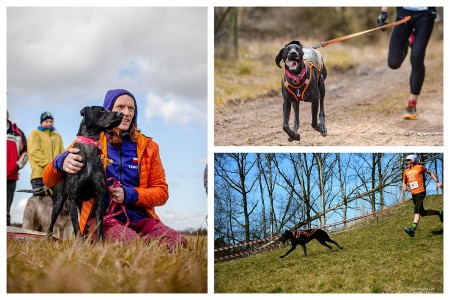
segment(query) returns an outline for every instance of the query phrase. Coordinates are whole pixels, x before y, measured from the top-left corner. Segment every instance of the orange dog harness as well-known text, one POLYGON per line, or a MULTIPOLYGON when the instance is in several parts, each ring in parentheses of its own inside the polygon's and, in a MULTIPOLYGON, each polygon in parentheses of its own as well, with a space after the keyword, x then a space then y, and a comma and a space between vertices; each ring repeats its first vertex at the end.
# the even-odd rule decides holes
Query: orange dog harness
POLYGON ((304 101, 304 95, 310 84, 312 77, 313 72, 313 68, 317 69, 318 73, 317 82, 320 78, 320 74, 321 66, 319 62, 315 60, 304 60, 304 68, 309 68, 309 76, 302 82, 301 82, 305 74, 302 73, 301 75, 297 77, 289 73, 287 69, 285 69, 285 74, 283 77, 283 83, 285 87, 292 95, 297 101, 304 101), (293 83, 289 82, 288 78, 295 78, 293 83), (298 84, 300 85, 293 85, 298 84))

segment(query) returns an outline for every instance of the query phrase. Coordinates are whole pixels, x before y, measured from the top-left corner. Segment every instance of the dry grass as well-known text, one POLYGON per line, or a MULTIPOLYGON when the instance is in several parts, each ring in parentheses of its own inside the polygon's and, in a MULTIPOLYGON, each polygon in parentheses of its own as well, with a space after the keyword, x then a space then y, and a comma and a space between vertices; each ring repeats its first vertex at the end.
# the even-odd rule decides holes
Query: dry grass
POLYGON ((78 243, 73 240, 61 243, 49 242, 44 239, 29 241, 7 240, 7 293, 56 293, 60 292, 69 293, 207 293, 207 237, 189 237, 188 247, 184 249, 178 249, 172 253, 154 243, 146 244, 139 242, 127 245, 115 244, 102 244, 78 243))
MULTIPOLYGON (((413 216, 413 203, 409 201, 399 207, 379 216, 378 221, 372 219, 367 225, 351 231, 330 236, 346 249, 330 252, 315 240, 308 244, 308 257, 304 257, 300 246, 283 260, 278 257, 288 251, 287 247, 271 252, 254 255, 250 257, 215 264, 215 292, 222 293, 443 293, 443 225, 437 216, 422 218, 415 238, 411 238, 403 232, 403 227, 411 225, 413 216)), ((426 199, 424 204, 426 209, 442 209, 442 196, 431 196, 426 199)))

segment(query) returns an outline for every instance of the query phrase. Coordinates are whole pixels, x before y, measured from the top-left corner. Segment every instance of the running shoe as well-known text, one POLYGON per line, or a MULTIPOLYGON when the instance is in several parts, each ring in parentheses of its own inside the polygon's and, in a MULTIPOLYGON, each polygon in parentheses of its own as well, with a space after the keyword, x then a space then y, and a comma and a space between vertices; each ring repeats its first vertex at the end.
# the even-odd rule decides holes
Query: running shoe
POLYGON ((413 228, 405 227, 404 230, 410 237, 415 237, 415 230, 413 228))
POLYGON ((411 105, 412 104, 407 104, 407 106, 404 114, 403 115, 403 119, 408 119, 415 120, 417 118, 416 115, 416 107, 411 105))

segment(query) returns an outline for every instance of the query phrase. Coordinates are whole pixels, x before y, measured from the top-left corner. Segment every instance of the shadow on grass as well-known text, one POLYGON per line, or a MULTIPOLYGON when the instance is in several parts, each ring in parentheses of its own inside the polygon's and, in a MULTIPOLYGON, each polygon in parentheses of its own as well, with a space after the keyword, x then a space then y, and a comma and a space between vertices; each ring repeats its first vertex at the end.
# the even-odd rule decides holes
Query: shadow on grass
POLYGON ((443 233, 443 229, 438 229, 440 230, 433 230, 431 231, 432 235, 442 235, 443 233))

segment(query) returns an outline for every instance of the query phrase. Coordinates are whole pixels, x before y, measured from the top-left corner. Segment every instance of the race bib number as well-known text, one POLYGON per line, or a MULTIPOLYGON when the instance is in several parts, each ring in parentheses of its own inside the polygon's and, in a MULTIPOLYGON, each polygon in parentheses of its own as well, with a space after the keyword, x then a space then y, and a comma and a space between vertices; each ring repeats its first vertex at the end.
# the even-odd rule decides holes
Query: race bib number
POLYGON ((409 183, 410 189, 417 189, 419 186, 417 181, 414 181, 409 183))

